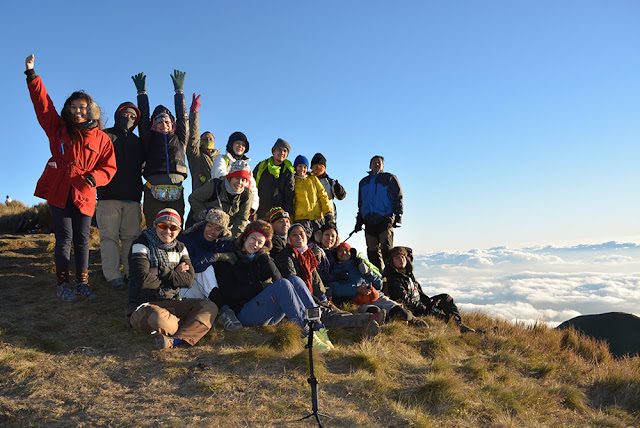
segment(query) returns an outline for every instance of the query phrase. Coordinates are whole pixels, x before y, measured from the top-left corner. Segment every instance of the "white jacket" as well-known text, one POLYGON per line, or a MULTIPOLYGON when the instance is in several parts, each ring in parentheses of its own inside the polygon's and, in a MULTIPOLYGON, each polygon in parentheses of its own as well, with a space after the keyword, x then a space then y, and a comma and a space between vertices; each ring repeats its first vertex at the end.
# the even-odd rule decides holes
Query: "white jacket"
MULTIPOLYGON (((211 172, 211 179, 227 176, 229 169, 229 165, 236 160, 228 151, 223 155, 219 154, 214 160, 211 172)), ((251 174, 249 187, 252 194, 251 208, 255 213, 259 206, 259 197, 254 177, 251 172, 251 174)), ((250 159, 246 157, 245 161, 249 163, 250 159)), ((252 171, 251 166, 250 169, 252 171)))

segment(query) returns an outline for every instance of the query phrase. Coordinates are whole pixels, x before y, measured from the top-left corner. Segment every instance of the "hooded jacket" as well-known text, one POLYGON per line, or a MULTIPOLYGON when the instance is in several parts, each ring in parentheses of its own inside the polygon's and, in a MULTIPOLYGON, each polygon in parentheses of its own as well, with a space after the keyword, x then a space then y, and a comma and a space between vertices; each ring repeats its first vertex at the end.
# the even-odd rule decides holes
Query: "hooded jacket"
POLYGON ((246 187, 243 192, 238 195, 229 194, 226 189, 225 182, 226 178, 219 178, 210 180, 191 194, 188 199, 191 206, 193 215, 197 218, 200 213, 212 207, 216 207, 221 209, 230 216, 229 227, 234 238, 240 235, 244 230, 247 224, 250 213, 251 201, 251 191, 246 187))
POLYGON ((40 76, 32 72, 27 74, 27 84, 38 121, 48 137, 51 155, 43 173, 38 181, 34 195, 47 200, 50 205, 60 208, 64 208, 69 198, 83 215, 93 216, 96 204, 96 188, 89 185, 85 180, 89 173, 93 176, 97 186, 103 186, 109 183, 116 172, 116 161, 113 145, 107 135, 96 126, 87 130, 87 134, 74 143, 69 136, 65 122, 58 114, 43 84, 40 76))
POLYGON ((142 166, 144 162, 144 154, 142 144, 139 137, 133 133, 140 120, 140 111, 132 102, 124 102, 119 106, 114 115, 115 119, 114 126, 104 131, 109 137, 113 143, 115 154, 117 167, 117 171, 110 183, 97 189, 98 200, 123 200, 139 202, 142 195, 142 183, 141 179, 142 171, 142 166), (120 127, 120 112, 126 108, 131 108, 136 111, 137 117, 133 127, 126 132, 120 127))
POLYGON ((174 99, 177 121, 166 107, 160 105, 155 108, 151 117, 149 115, 149 101, 146 93, 138 94, 137 98, 140 115, 139 132, 143 145, 145 157, 145 164, 143 174, 146 179, 154 175, 167 174, 177 174, 185 178, 188 174, 186 158, 187 124, 188 119, 186 111, 185 98, 183 92, 176 92, 174 99), (171 119, 174 125, 174 129, 166 134, 153 130, 155 118, 162 113, 167 114, 171 119))
POLYGON ((294 217, 294 221, 301 220, 317 220, 321 219, 327 214, 333 212, 331 205, 328 198, 327 194, 319 180, 316 176, 307 175, 306 177, 300 177, 295 175, 294 217))

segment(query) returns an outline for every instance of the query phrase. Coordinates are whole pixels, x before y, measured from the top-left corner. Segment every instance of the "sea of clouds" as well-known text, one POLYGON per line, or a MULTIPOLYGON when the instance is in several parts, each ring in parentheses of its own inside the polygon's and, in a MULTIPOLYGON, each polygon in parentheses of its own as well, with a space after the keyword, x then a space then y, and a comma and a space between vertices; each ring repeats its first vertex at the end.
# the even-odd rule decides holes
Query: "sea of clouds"
POLYGON ((461 310, 483 312, 515 322, 529 323, 542 322, 554 327, 567 320, 580 315, 610 312, 624 312, 640 315, 640 243, 612 242, 593 245, 579 245, 568 247, 543 246, 517 249, 502 247, 464 251, 449 251, 427 254, 416 254, 414 261, 416 277, 428 295, 443 293, 451 294, 461 310))

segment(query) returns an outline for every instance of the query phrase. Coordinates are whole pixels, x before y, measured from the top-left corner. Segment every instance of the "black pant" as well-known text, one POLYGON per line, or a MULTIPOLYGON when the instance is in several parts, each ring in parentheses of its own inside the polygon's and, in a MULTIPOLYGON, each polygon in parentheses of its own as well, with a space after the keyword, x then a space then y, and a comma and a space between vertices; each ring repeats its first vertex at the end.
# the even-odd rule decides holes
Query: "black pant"
POLYGON ((69 197, 64 209, 53 206, 49 206, 56 240, 55 244, 54 259, 57 270, 66 272, 69 268, 72 241, 74 248, 74 258, 76 271, 87 270, 89 265, 89 238, 91 221, 92 217, 82 214, 69 197))

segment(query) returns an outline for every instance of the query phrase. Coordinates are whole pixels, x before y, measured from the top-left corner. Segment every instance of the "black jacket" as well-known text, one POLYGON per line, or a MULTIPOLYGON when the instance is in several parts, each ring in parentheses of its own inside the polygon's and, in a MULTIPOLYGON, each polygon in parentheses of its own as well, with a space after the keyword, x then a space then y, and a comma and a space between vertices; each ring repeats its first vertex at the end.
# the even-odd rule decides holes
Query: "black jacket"
POLYGON ((186 159, 187 129, 188 117, 186 111, 185 98, 183 93, 176 93, 174 98, 177 120, 174 120, 173 116, 167 108, 161 105, 156 107, 151 118, 149 114, 149 102, 147 94, 139 94, 137 98, 139 108, 141 113, 140 117, 139 132, 143 144, 145 156, 145 165, 143 175, 147 179, 151 176, 161 174, 178 174, 186 178, 188 174, 186 159), (169 115, 176 125, 175 131, 165 134, 152 130, 152 118, 161 113, 165 113, 169 115))
MULTIPOLYGON (((269 221, 269 212, 272 207, 281 207, 290 214, 292 219, 294 216, 294 206, 295 184, 294 174, 282 165, 278 180, 266 169, 261 175, 259 183, 257 185, 259 200, 259 207, 256 214, 257 218, 269 221)), ((262 162, 254 168, 253 175, 256 180, 262 162)), ((262 161, 266 163, 269 159, 262 161)))
POLYGON ((241 310, 244 305, 264 290, 267 286, 281 278, 280 273, 273 262, 268 253, 259 252, 252 261, 248 259, 247 255, 244 251, 236 250, 235 255, 235 260, 217 262, 215 272, 219 287, 213 289, 209 297, 219 307, 227 305, 237 313, 241 310))
MULTIPOLYGON (((279 270, 283 277, 288 278, 292 276, 297 276, 301 278, 302 269, 293 249, 289 244, 284 249, 275 256, 276 263, 279 270)), ((325 295, 326 289, 319 274, 317 267, 312 273, 312 282, 313 296, 318 302, 325 295)), ((318 255, 311 248, 310 251, 314 252, 314 256, 318 259, 318 255)))
POLYGON ((142 183, 141 179, 142 171, 142 166, 144 162, 144 154, 142 144, 139 137, 133 133, 134 130, 140 118, 140 113, 137 107, 132 102, 125 102, 120 105, 115 113, 115 123, 113 127, 105 130, 113 144, 116 158, 117 170, 111 181, 107 185, 97 188, 97 196, 98 200, 126 200, 139 202, 142 195, 142 183), (129 132, 124 132, 119 125, 120 110, 127 107, 135 109, 138 113, 138 119, 135 125, 129 132))

